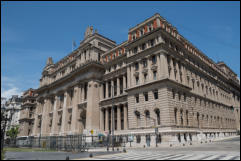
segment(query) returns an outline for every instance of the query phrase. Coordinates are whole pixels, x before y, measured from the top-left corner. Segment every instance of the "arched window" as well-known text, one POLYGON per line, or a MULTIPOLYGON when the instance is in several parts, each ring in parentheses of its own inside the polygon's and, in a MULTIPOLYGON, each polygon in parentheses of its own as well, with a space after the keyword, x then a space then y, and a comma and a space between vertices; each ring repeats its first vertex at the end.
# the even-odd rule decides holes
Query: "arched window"
POLYGON ((140 112, 138 111, 133 112, 135 113, 136 119, 136 126, 139 127, 140 127, 140 119, 141 121, 140 116, 140 112))
POLYGON ((176 126, 177 124, 177 109, 175 107, 174 112, 175 124, 176 126))
POLYGON ((181 108, 180 113, 181 126, 183 126, 183 110, 181 108))
POLYGON ((200 122, 199 117, 200 119, 199 115, 200 116, 198 112, 197 114, 197 125, 198 129, 200 126, 200 122))
POLYGON ((146 110, 145 112, 146 122, 146 126, 149 126, 150 114, 149 110, 146 110))
POLYGON ((186 125, 189 126, 189 119, 188 116, 189 118, 188 111, 189 110, 186 110, 186 125))
POLYGON ((162 124, 160 122, 160 110, 158 109, 153 110, 155 111, 157 124, 158 125, 162 124))

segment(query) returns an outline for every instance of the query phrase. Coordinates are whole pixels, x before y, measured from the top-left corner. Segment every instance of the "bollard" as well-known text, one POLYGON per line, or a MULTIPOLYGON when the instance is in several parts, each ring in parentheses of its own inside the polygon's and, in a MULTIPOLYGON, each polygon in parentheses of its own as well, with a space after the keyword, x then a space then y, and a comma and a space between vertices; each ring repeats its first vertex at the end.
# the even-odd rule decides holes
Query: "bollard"
POLYGON ((66 160, 69 160, 69 156, 66 156, 66 160))
POLYGON ((119 148, 117 148, 117 151, 119 151, 119 148))
POLYGON ((124 147, 123 152, 126 153, 126 149, 124 147))
POLYGON ((170 147, 172 147, 172 144, 170 144, 170 147))

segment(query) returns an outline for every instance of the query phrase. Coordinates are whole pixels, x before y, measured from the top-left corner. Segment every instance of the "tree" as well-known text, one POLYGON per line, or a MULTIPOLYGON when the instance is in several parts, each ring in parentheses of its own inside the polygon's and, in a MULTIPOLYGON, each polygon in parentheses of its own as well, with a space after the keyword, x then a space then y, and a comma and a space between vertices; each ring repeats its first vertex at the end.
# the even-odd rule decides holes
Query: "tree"
POLYGON ((11 127, 11 129, 6 132, 6 135, 10 137, 10 142, 14 144, 16 143, 16 139, 18 134, 19 134, 19 126, 14 126, 16 127, 11 127))

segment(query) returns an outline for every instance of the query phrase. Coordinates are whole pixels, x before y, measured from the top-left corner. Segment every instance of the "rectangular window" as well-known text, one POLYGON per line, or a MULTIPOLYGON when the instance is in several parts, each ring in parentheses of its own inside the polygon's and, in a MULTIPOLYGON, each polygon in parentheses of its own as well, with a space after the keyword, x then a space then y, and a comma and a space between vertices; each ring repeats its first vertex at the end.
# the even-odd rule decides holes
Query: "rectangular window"
POLYGON ((136 46, 133 51, 134 54, 136 54, 138 50, 138 48, 136 46))
POLYGON ((145 101, 148 101, 148 93, 147 92, 145 93, 144 94, 145 101))
POLYGON ((136 85, 140 84, 139 83, 139 77, 136 77, 136 85))
POLYGON ((158 90, 156 90, 152 93, 154 94, 154 99, 158 99, 158 90))
POLYGON ((146 68, 147 66, 147 60, 144 60, 143 63, 143 67, 146 68))
POLYGON ((139 95, 136 95, 135 98, 136 99, 136 103, 139 103, 139 95))
POLYGON ((148 81, 147 80, 147 73, 145 73, 144 76, 144 82, 148 81))
POLYGON ((157 78, 157 71, 153 71, 153 79, 156 80, 157 78))
POLYGON ((151 39, 150 42, 150 46, 153 47, 154 45, 154 39, 151 39))
POLYGON ((152 56, 152 63, 155 64, 156 64, 156 55, 152 56))
POLYGON ((145 50, 146 48, 146 44, 144 42, 141 47, 142 47, 142 50, 145 50))
POLYGON ((139 63, 135 63, 135 70, 139 70, 139 63))

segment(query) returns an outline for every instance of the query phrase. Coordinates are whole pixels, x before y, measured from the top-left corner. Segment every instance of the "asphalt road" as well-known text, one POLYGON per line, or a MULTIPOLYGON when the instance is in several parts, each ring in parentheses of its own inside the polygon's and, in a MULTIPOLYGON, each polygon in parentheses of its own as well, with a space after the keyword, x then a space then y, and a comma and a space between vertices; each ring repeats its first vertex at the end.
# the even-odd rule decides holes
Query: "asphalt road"
MULTIPOLYGON (((223 154, 239 156, 240 158, 240 137, 236 137, 238 138, 227 139, 229 140, 217 141, 212 143, 208 143, 189 146, 183 147, 178 147, 166 148, 162 147, 156 148, 135 148, 129 149, 127 153, 123 154, 123 156, 128 156, 128 154, 130 154, 132 158, 133 157, 131 153, 138 155, 139 154, 143 154, 146 152, 150 153, 150 155, 159 153, 174 155, 178 153, 186 155, 191 154, 197 154, 197 155, 201 154, 214 155, 223 154)), ((88 152, 79 153, 63 152, 6 152, 6 160, 65 160, 68 155, 70 159, 73 159, 88 158, 90 153, 88 152)), ((109 156, 110 158, 113 156, 118 155, 119 152, 113 152, 109 151, 111 152, 93 152, 94 157, 99 156, 109 156)))

